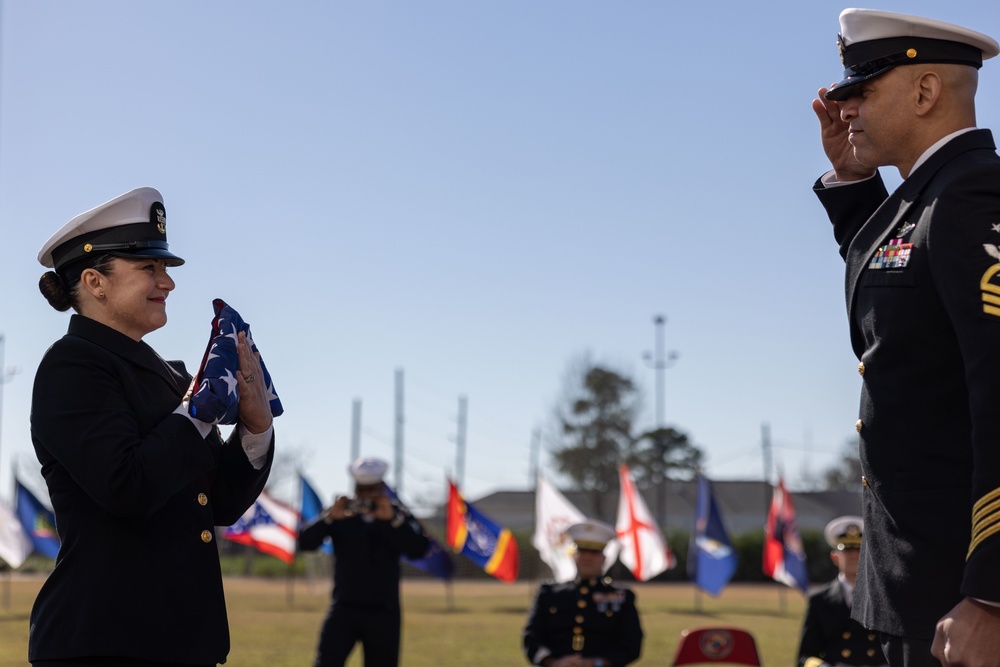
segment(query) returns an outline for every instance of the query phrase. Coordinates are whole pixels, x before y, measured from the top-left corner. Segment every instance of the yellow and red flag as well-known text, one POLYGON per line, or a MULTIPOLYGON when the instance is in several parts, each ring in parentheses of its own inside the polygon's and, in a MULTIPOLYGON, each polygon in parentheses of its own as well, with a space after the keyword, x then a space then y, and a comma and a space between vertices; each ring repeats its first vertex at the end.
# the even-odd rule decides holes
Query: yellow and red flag
POLYGON ((508 529, 501 527, 476 509, 472 504, 465 501, 454 483, 449 480, 449 496, 446 517, 446 541, 452 549, 478 565, 487 573, 505 582, 512 582, 517 579, 519 564, 518 547, 514 538, 508 529))

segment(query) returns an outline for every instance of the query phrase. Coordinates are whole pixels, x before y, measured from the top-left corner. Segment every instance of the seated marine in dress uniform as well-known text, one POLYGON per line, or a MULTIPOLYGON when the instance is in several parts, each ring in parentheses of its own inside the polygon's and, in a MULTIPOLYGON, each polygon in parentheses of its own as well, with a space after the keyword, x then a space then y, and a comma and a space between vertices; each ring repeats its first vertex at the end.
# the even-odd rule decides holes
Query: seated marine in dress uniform
POLYGON ((830 556, 840 571, 836 579, 809 594, 806 614, 802 629, 798 658, 799 667, 827 667, 831 665, 847 665, 863 667, 873 667, 887 664, 877 633, 866 629, 850 616, 863 531, 863 519, 857 516, 841 516, 830 522, 824 530, 824 535, 832 550, 830 556))
POLYGON ((623 667, 640 657, 643 634, 632 591, 603 576, 604 548, 615 536, 615 529, 600 521, 588 520, 570 526, 566 532, 575 544, 574 560, 577 568, 577 579, 564 583, 545 583, 540 588, 523 632, 523 645, 526 656, 532 664, 547 667, 623 667))

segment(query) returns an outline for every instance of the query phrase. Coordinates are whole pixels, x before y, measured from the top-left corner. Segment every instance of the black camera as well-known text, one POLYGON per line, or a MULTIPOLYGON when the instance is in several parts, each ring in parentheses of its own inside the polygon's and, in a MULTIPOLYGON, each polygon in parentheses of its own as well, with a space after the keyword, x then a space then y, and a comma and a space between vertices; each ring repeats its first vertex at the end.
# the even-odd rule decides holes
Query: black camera
POLYGON ((350 499, 348 503, 347 510, 349 513, 358 515, 371 513, 374 509, 375 505, 371 499, 355 497, 350 499))

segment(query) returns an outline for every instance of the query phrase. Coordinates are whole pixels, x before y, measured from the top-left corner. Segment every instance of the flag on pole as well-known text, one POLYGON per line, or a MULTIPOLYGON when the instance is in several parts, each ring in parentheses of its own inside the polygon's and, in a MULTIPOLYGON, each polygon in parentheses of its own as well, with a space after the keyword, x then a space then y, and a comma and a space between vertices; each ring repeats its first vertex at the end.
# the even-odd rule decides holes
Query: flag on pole
POLYGON ((804 594, 808 589, 809 583, 804 549, 797 530, 795 513, 790 494, 786 490, 782 478, 778 477, 778 484, 774 489, 772 500, 768 513, 763 553, 763 571, 765 575, 790 587, 799 588, 804 594))
POLYGON ((621 545, 620 560, 633 574, 640 581, 646 581, 675 566, 676 561, 644 500, 635 485, 628 467, 622 463, 619 467, 620 483, 620 495, 617 513, 616 532, 621 545))
POLYGON ((695 521, 695 525, 689 549, 688 574, 698 587, 714 596, 718 595, 730 580, 735 572, 738 559, 727 534, 713 494, 711 484, 708 479, 699 474, 695 521))
MULTIPOLYGON (((324 507, 319 495, 301 472, 299 475, 301 488, 300 523, 300 528, 304 525, 310 523, 316 519, 322 514, 324 507)), ((329 555, 333 555, 333 547, 332 542, 328 536, 323 543, 319 550, 329 555)))
POLYGON ((252 546, 262 552, 273 556, 289 564, 294 563, 299 514, 295 509, 270 496, 266 491, 262 491, 257 500, 235 524, 225 529, 222 537, 238 543, 252 546))
POLYGON ((565 582, 574 579, 576 575, 576 567, 573 557, 573 542, 565 532, 570 525, 583 521, 586 517, 557 490, 539 474, 536 486, 536 524, 531 543, 538 551, 542 560, 551 568, 555 582, 565 582))
POLYGON ((451 548, 484 569, 489 574, 505 582, 512 582, 516 580, 519 567, 518 545, 509 530, 498 525, 464 500, 454 483, 449 480, 449 496, 446 519, 446 541, 451 548))
MULTIPOLYGON (((424 531, 429 543, 428 548, 424 555, 419 558, 410 558, 405 555, 401 556, 401 560, 433 576, 446 580, 450 580, 454 569, 454 565, 445 549, 425 530, 424 531)), ((408 510, 391 487, 385 485, 386 492, 391 500, 404 509, 408 510)))
POLYGON ((15 477, 15 510, 23 528, 32 543, 34 550, 49 558, 56 558, 60 543, 55 527, 55 518, 53 513, 15 477))
POLYGON ((4 561, 13 569, 19 568, 33 549, 31 540, 21 524, 15 513, 4 501, 0 499, 0 558, 4 561))
MULTIPOLYGON (((565 532, 569 526, 586 520, 586 516, 571 503, 550 483, 540 474, 536 486, 536 524, 531 543, 539 552, 541 558, 552 570, 554 581, 565 582, 574 579, 576 575, 576 567, 573 556, 574 546, 573 541, 565 532)), ((605 559, 604 567, 605 571, 611 567, 617 559, 620 547, 617 541, 611 540, 604 549, 605 559)))

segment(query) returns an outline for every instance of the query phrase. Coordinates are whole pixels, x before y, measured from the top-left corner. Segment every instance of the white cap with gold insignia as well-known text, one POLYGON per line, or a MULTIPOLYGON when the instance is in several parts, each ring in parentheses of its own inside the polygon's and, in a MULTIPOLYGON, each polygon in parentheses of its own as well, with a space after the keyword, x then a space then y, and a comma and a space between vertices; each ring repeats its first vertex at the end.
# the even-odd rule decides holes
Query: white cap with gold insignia
POLYGON ((836 518, 829 522, 824 530, 824 537, 831 548, 839 550, 860 548, 862 540, 864 523, 861 516, 845 515, 836 518))
POLYGON ((179 266, 185 261, 169 251, 166 236, 166 216, 162 195, 154 188, 141 186, 76 216, 49 238, 38 253, 38 260, 44 267, 57 269, 86 257, 107 254, 120 257, 165 260, 169 266, 179 266))
POLYGON ((1000 54, 1000 44, 994 39, 984 34, 964 27, 927 18, 878 10, 850 8, 841 12, 839 41, 842 61, 844 67, 844 79, 830 87, 825 97, 839 102, 850 97, 856 85, 885 73, 896 66, 921 63, 945 63, 960 64, 980 68, 983 61, 1000 54))
POLYGON ((617 537, 615 529, 608 524, 596 520, 588 519, 568 526, 566 532, 580 550, 603 551, 606 545, 617 537))

